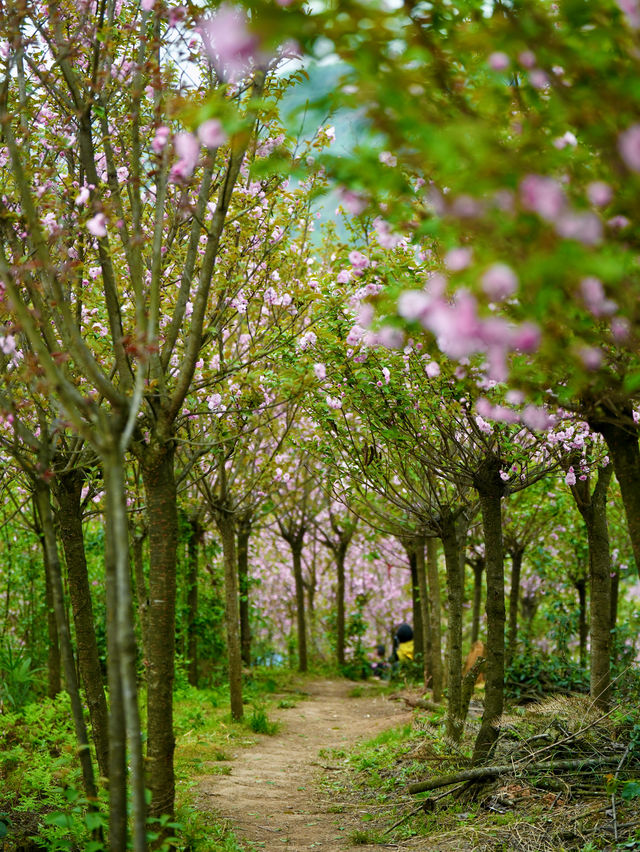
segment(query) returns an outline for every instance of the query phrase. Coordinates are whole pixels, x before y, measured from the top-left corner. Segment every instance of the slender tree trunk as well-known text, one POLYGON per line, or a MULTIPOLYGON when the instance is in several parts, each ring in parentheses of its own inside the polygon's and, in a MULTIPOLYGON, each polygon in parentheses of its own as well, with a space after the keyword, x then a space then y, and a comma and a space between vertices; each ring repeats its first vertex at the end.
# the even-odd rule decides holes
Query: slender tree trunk
POLYGON ((82 703, 76 675, 76 669, 64 602, 62 575, 59 559, 51 505, 50 489, 41 479, 34 483, 35 498, 47 555, 47 571, 49 575, 66 688, 70 698, 72 715, 78 747, 78 754, 82 772, 84 793, 90 801, 95 801, 97 794, 88 736, 83 714, 82 703))
POLYGON ((198 608, 198 574, 199 548, 202 537, 202 528, 198 517, 189 517, 189 535, 187 545, 187 574, 186 578, 187 632, 188 682, 195 688, 198 684, 198 637, 197 630, 198 608))
POLYGON ((347 547, 348 546, 341 541, 336 551, 336 565, 337 575, 336 598, 336 653, 338 666, 342 667, 345 663, 345 562, 347 547))
POLYGON ((484 559, 480 558, 473 562, 474 582, 473 604, 472 611, 471 645, 478 641, 479 637, 480 620, 482 599, 482 580, 485 567, 484 559))
POLYGON ((61 692, 61 663, 53 595, 48 564, 48 556, 44 536, 41 532, 40 539, 42 547, 45 572, 45 594, 47 617, 48 650, 47 657, 48 687, 48 695, 52 700, 61 692))
POLYGON ((414 653, 421 656, 423 665, 425 660, 424 655, 424 629, 423 618, 418 571, 418 565, 417 540, 413 538, 403 542, 408 557, 411 575, 412 607, 413 630, 414 640, 414 653))
POLYGON ((250 583, 248 557, 251 532, 251 518, 245 517, 238 522, 237 535, 237 548, 239 595, 241 657, 245 666, 251 667, 251 638, 250 611, 250 583))
POLYGON ((490 756, 498 736, 496 725, 503 711, 504 699, 504 641, 505 619, 503 547, 502 534, 501 501, 505 489, 499 475, 500 463, 496 457, 488 456, 477 475, 476 484, 480 500, 485 546, 487 596, 486 600, 487 634, 486 652, 487 656, 485 703, 481 727, 476 739, 472 761, 474 765, 482 762, 490 756))
POLYGON ((575 586, 578 593, 579 603, 579 660, 581 668, 585 668, 587 661, 587 641, 588 635, 587 612, 587 584, 585 578, 581 578, 575 581, 575 586))
MULTIPOLYGON (((121 741, 123 726, 126 735, 131 778, 131 808, 133 820, 133 850, 143 852, 147 849, 146 830, 147 815, 145 773, 142 745, 142 735, 138 700, 136 663, 137 653, 133 608, 132 582, 129 549, 124 456, 114 439, 112 446, 102 454, 106 499, 106 538, 107 576, 113 588, 107 598, 107 606, 112 608, 108 615, 108 628, 116 635, 111 637, 109 646, 116 654, 109 659, 110 676, 109 680, 110 688, 118 681, 116 688, 116 700, 119 706, 114 706, 114 696, 109 692, 115 719, 110 731, 115 730, 121 741)), ((126 782, 126 766, 123 772, 122 761, 125 752, 124 743, 117 742, 114 756, 118 771, 123 773, 126 782)), ((117 849, 111 840, 110 849, 117 849)), ((126 830, 126 808, 124 818, 126 830)))
POLYGON ((611 650, 611 561, 606 509, 607 494, 613 471, 610 466, 598 469, 598 477, 593 493, 589 495, 589 482, 577 484, 572 489, 579 510, 584 520, 587 531, 589 550, 590 594, 590 687, 591 697, 600 709, 607 710, 611 695, 610 672, 611 650))
POLYGON ((511 550, 511 585, 509 599, 509 611, 508 636, 506 658, 506 666, 510 665, 516 652, 517 643, 518 621, 518 612, 523 555, 524 551, 524 547, 516 547, 511 550))
POLYGON ((426 567, 425 557, 426 539, 422 535, 415 538, 416 570, 419 588, 419 604, 420 618, 422 626, 422 652, 423 676, 425 688, 429 687, 432 676, 432 670, 427 645, 427 638, 430 633, 426 567))
POLYGON ((610 597, 611 601, 610 629, 611 645, 611 660, 613 665, 617 662, 618 652, 617 629, 618 604, 619 598, 619 584, 620 576, 617 570, 612 570, 611 575, 610 597))
POLYGON ((140 458, 147 505, 150 566, 149 577, 147 697, 147 719, 148 733, 147 754, 148 784, 151 790, 150 816, 173 815, 175 797, 173 711, 173 697, 175 638, 176 569, 178 525, 176 487, 174 469, 174 444, 169 440, 162 445, 156 444, 145 449, 140 458))
POLYGON ((448 613, 448 701, 447 734, 456 743, 461 738, 464 721, 461 717, 462 653, 462 577, 460 569, 460 553, 458 537, 453 516, 450 514, 443 517, 441 534, 445 558, 447 585, 448 613))
POLYGON ((306 615, 305 611, 304 588, 302 569, 302 541, 293 543, 290 542, 292 553, 296 600, 296 611, 298 642, 298 670, 305 673, 308 669, 306 615))
POLYGON ((240 638, 239 594, 236 549, 236 541, 235 522, 232 514, 221 509, 214 514, 222 542, 225 585, 225 617, 231 708, 231 718, 236 721, 243 719, 242 678, 242 662, 240 638))
POLYGON ((428 579, 430 614, 431 656, 430 654, 433 698, 434 702, 440 702, 442 698, 443 678, 442 655, 441 610, 440 583, 438 573, 438 546, 436 538, 427 538, 427 551, 426 568, 428 579))
POLYGON ((130 531, 130 536, 132 543, 132 547, 137 606, 145 670, 148 664, 148 618, 149 600, 146 579, 144 569, 144 543, 148 532, 146 525, 142 530, 132 524, 130 531))
POLYGON ((84 478, 79 470, 57 476, 55 490, 58 509, 56 513, 66 560, 69 591, 74 622, 79 670, 85 693, 91 722, 92 734, 100 773, 105 779, 109 776, 108 713, 95 629, 95 623, 84 544, 81 514, 81 495, 84 478))
POLYGON ((633 409, 631 403, 625 403, 620 413, 612 412, 612 423, 606 420, 607 411, 602 417, 589 417, 589 426, 603 435, 608 447, 616 477, 618 481, 625 510, 626 518, 637 570, 640 575, 640 448, 638 442, 638 432, 633 419, 633 409), (625 420, 621 424, 621 417, 625 420))

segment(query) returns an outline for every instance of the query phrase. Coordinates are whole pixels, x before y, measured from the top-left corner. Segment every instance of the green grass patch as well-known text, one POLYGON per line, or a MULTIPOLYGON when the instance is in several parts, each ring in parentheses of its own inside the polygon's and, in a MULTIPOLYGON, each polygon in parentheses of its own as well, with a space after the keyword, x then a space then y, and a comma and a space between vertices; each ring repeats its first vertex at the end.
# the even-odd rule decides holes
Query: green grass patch
POLYGON ((279 724, 269 720, 266 710, 263 706, 255 706, 248 720, 248 724, 251 730, 255 733, 270 735, 276 734, 279 729, 279 724))

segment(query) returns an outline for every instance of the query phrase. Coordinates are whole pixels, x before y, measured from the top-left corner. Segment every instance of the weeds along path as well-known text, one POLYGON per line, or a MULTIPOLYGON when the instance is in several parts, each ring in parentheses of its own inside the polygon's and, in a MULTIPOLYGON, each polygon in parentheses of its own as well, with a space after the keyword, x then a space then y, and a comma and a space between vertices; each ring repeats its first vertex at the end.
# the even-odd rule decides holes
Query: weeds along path
MULTIPOLYGON (((348 804, 342 813, 340 797, 332 798, 317 785, 322 776, 337 775, 331 767, 332 757, 319 754, 322 749, 349 749, 357 740, 371 738, 388 728, 407 723, 412 717, 399 704, 365 687, 361 697, 349 697, 355 684, 345 681, 324 680, 305 683, 304 690, 310 695, 294 707, 273 712, 272 717, 281 723, 275 736, 260 736, 256 746, 238 751, 231 765, 231 775, 200 775, 198 807, 230 820, 238 837, 247 842, 247 848, 265 849, 269 852, 313 850, 324 852, 343 852, 350 849, 349 834, 359 825, 357 813, 348 804)), ((363 850, 380 847, 360 846, 363 850)))

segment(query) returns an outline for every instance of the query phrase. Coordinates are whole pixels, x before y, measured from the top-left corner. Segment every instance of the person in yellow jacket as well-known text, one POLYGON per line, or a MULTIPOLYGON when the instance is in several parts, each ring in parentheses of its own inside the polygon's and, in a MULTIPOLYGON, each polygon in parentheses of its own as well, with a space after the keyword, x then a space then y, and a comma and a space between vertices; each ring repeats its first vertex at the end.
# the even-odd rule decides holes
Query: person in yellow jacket
POLYGON ((400 664, 413 661, 414 657, 414 641, 412 627, 406 623, 402 623, 396 630, 394 637, 393 643, 395 660, 400 664))

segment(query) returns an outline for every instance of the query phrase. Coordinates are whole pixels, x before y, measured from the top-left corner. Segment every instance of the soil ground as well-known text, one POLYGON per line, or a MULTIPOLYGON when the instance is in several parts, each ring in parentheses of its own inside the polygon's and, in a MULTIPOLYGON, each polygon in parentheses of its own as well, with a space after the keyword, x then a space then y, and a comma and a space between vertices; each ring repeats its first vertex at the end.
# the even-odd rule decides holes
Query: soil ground
MULTIPOLYGON (((357 811, 348 806, 344 809, 317 785, 320 777, 336 771, 331 765, 331 758, 320 754, 322 750, 351 748, 357 740, 371 738, 389 728, 411 722, 412 716, 400 703, 368 689, 360 697, 349 697, 355 685, 347 681, 322 680, 304 684, 308 697, 294 707, 276 711, 269 716, 281 724, 274 736, 260 736, 258 745, 236 753, 229 775, 205 775, 200 778, 198 806, 230 820, 237 835, 250 848, 265 849, 269 852, 315 850, 322 852, 344 852, 353 848, 349 840, 350 833, 360 826, 357 811)), ((381 846, 359 845, 360 850, 379 850, 381 846)))

